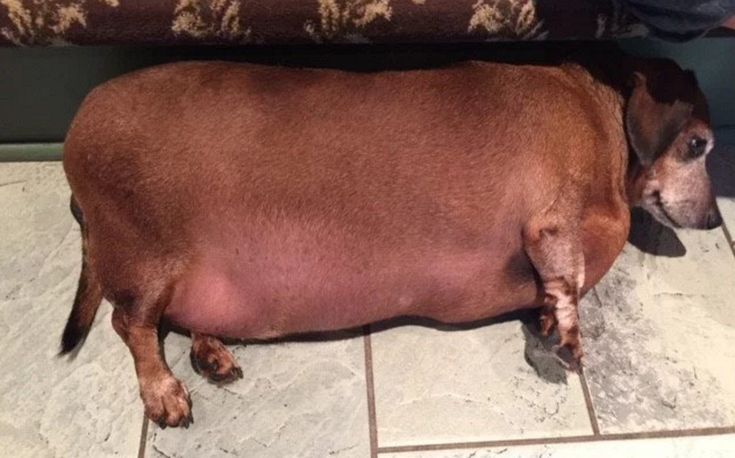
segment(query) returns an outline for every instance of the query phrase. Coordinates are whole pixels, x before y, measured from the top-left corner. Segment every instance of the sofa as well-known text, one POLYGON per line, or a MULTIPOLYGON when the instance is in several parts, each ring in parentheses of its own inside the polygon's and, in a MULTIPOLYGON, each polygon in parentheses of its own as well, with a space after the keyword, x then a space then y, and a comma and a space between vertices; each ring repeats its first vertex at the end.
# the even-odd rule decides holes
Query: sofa
POLYGON ((626 8, 611 0, 273 0, 266 1, 223 0, 1 0, 0 5, 0 45, 14 46, 85 45, 214 45, 340 43, 441 43, 519 40, 604 39, 647 35, 649 31, 626 8))

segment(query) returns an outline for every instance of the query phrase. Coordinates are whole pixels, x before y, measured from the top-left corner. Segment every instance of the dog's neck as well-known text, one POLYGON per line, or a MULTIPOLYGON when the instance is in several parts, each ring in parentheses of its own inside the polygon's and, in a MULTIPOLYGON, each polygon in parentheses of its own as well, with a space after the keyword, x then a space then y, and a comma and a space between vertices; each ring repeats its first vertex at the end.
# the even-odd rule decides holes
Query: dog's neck
POLYGON ((634 207, 639 206, 642 200, 647 176, 649 170, 641 164, 633 151, 629 151, 629 163, 626 174, 625 182, 627 203, 631 208, 634 207))
POLYGON ((622 174, 619 178, 621 197, 629 207, 639 206, 642 200, 648 170, 640 161, 628 139, 625 123, 625 108, 627 101, 631 94, 631 75, 639 68, 641 60, 625 55, 615 46, 611 52, 607 53, 603 59, 601 53, 593 56, 582 54, 581 58, 570 61, 580 65, 604 88, 614 95, 611 99, 609 107, 621 124, 620 127, 626 136, 625 142, 627 151, 623 153, 622 164, 622 174))

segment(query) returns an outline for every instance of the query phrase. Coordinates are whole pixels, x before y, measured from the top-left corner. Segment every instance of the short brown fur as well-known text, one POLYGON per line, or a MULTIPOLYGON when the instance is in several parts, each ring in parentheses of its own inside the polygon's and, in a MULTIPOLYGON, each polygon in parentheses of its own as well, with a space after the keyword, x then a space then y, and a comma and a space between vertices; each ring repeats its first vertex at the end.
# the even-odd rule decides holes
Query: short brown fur
MULTIPOLYGON (((669 63, 627 60, 620 73, 605 82, 578 65, 540 67, 472 62, 431 70, 361 74, 329 70, 290 69, 229 63, 179 63, 136 72, 100 86, 88 96, 71 127, 65 145, 64 168, 83 217, 87 282, 114 304, 113 325, 133 354, 147 415, 164 426, 187 425, 192 418, 187 389, 173 377, 160 352, 156 329, 164 319, 194 333, 193 362, 226 361, 227 371, 209 378, 237 379, 239 367, 214 337, 259 338, 353 327, 401 315, 424 316, 447 322, 474 321, 521 308, 544 307, 543 332, 550 333, 556 326, 576 365, 582 356, 576 310, 578 299, 607 272, 628 238, 630 206, 662 204, 666 214, 684 215, 674 225, 713 226, 716 209, 705 173, 697 198, 705 203, 679 211, 666 173, 690 130, 712 136, 699 101, 684 100, 676 105, 659 99, 644 85, 660 77, 673 82, 683 71, 669 63)), ((700 95, 695 81, 681 77, 687 91, 700 95)), ((84 303, 86 317, 99 305, 84 303)), ((70 339, 63 348, 68 352, 79 340, 70 339)))

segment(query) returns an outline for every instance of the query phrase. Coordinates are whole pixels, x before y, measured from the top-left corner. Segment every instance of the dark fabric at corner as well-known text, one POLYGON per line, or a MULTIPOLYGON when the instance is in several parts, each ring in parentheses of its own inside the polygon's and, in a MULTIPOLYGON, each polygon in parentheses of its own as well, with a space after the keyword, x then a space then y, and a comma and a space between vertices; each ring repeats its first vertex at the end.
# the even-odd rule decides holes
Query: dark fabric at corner
POLYGON ((617 0, 626 10, 649 28, 652 33, 660 38, 671 41, 687 41, 701 36, 710 30, 720 25, 728 18, 735 15, 735 0, 617 0))

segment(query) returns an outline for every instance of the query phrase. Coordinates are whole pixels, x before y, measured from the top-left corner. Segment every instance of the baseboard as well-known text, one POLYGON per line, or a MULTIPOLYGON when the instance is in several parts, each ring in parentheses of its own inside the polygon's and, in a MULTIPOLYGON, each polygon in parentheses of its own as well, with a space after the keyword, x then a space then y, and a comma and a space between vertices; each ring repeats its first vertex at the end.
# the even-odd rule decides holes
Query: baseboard
POLYGON ((9 144, 0 144, 0 162, 14 162, 37 161, 60 161, 62 158, 63 143, 13 143, 9 144))

